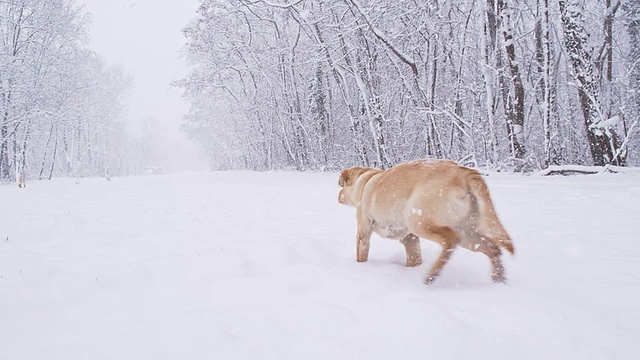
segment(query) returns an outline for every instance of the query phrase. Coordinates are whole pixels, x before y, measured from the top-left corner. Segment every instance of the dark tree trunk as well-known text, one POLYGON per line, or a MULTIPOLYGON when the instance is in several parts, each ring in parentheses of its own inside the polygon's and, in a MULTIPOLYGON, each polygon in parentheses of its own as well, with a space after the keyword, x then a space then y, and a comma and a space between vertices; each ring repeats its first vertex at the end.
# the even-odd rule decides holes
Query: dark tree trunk
POLYGON ((587 35, 582 24, 581 16, 574 5, 568 6, 566 0, 559 0, 565 45, 578 86, 578 97, 585 125, 589 147, 594 165, 601 166, 614 163, 620 159, 614 159, 614 148, 612 138, 599 124, 601 119, 599 115, 600 110, 598 86, 596 81, 597 77, 589 51, 585 50, 587 35))
POLYGON ((536 58, 538 66, 537 70, 540 75, 541 79, 536 98, 541 110, 543 137, 543 152, 542 167, 545 168, 554 163, 557 159, 552 159, 551 140, 551 119, 555 106, 555 88, 552 83, 552 55, 550 35, 549 8, 548 0, 538 0, 538 10, 535 30, 536 46, 536 58))
POLYGON ((504 46, 510 78, 506 80, 505 76, 502 76, 503 81, 507 81, 507 85, 502 88, 506 90, 511 88, 508 83, 509 79, 512 84, 513 94, 505 95, 505 110, 507 118, 507 128, 510 147, 512 157, 516 159, 524 159, 526 152, 523 142, 524 128, 524 98, 525 94, 516 55, 513 35, 513 31, 511 27, 511 21, 508 7, 505 0, 497 0, 498 7, 501 17, 504 46))

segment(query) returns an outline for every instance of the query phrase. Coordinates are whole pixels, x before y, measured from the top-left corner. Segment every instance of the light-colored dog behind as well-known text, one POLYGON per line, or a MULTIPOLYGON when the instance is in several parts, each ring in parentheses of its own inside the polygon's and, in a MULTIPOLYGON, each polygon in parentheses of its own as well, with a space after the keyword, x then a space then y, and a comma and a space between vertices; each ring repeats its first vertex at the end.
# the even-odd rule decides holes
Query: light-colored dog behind
POLYGON ((456 246, 460 246, 476 252, 482 252, 490 258, 492 266, 492 279, 496 282, 505 282, 504 270, 500 257, 502 247, 513 254, 514 248, 509 236, 497 217, 486 183, 477 171, 459 165, 453 161, 435 160, 419 160, 400 164, 386 171, 378 169, 354 167, 342 171, 339 180, 340 187, 339 202, 357 208, 357 262, 367 261, 370 247, 370 237, 374 231, 383 237, 400 240, 406 251, 406 266, 419 266, 422 262, 419 237, 438 242, 443 250, 425 279, 426 284, 432 283, 449 259, 456 246))

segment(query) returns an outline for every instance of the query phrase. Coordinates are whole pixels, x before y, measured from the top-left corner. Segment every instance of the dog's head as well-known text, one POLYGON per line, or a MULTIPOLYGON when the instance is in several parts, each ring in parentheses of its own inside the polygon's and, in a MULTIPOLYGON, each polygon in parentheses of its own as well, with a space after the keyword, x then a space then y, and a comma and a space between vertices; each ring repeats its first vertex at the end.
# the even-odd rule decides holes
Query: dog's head
POLYGON ((342 188, 339 192, 338 202, 345 205, 351 206, 355 206, 359 201, 357 198, 359 192, 357 191, 356 186, 356 180, 363 174, 371 169, 367 168, 357 167, 354 167, 343 170, 341 173, 338 181, 338 185, 342 188))

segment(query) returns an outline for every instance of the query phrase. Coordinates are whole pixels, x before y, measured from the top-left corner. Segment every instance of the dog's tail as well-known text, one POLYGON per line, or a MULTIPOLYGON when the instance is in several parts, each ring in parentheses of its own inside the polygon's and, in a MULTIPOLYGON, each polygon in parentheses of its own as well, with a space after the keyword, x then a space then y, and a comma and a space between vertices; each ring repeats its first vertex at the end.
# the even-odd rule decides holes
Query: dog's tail
POLYGON ((488 188, 480 173, 472 169, 468 169, 469 173, 469 189, 476 199, 478 206, 479 213, 478 226, 479 233, 486 236, 492 242, 498 246, 503 248, 514 255, 514 247, 510 237, 499 220, 492 202, 488 188))

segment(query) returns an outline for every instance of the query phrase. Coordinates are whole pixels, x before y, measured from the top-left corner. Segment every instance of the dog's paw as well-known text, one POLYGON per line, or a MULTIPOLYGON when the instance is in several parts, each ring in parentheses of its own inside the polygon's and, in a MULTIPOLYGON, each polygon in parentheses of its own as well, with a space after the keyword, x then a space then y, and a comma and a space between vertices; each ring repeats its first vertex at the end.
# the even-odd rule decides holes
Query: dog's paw
POLYGON ((417 267, 421 265, 422 265, 422 260, 418 259, 419 260, 407 260, 406 265, 406 267, 417 267))
POLYGON ((505 276, 501 275, 492 275, 492 281, 495 283, 499 283, 506 284, 507 280, 505 276))

